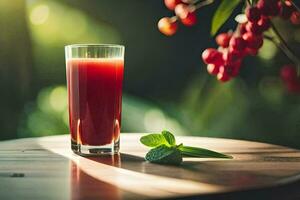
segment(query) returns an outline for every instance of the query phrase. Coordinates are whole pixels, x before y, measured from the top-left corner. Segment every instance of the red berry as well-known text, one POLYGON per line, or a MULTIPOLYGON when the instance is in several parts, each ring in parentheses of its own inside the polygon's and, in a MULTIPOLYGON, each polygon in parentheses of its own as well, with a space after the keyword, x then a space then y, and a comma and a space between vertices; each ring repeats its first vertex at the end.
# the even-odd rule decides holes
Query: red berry
POLYGON ((245 12, 247 17, 248 21, 253 22, 257 22, 260 18, 261 14, 260 10, 256 7, 248 7, 245 12))
POLYGON ((204 63, 209 64, 214 64, 218 66, 222 65, 223 64, 222 53, 221 53, 215 49, 211 48, 209 48, 205 50, 202 54, 202 58, 204 62, 204 63))
POLYGON ((181 3, 177 5, 176 4, 175 11, 174 9, 176 15, 181 19, 186 18, 187 14, 188 16, 189 10, 189 6, 185 4, 181 3))
POLYGON ((263 36, 261 35, 254 35, 253 33, 249 32, 246 33, 242 35, 243 39, 247 42, 247 47, 249 47, 251 49, 258 49, 262 47, 263 43, 263 36))
POLYGON ((287 82, 294 81, 297 79, 297 73, 296 68, 292 65, 286 65, 282 67, 281 70, 280 74, 282 79, 287 82))
POLYGON ((293 12, 294 10, 295 12, 295 9, 291 2, 290 1, 286 1, 282 2, 280 0, 279 5, 280 10, 279 14, 281 18, 282 17, 284 19, 289 19, 291 16, 293 12))
POLYGON ((224 73, 218 73, 217 76, 217 80, 219 80, 221 82, 226 82, 230 80, 230 76, 228 74, 224 73))
POLYGON ((183 19, 181 19, 182 24, 186 25, 187 26, 192 26, 196 24, 197 23, 197 19, 196 14, 195 12, 192 12, 188 13, 187 17, 183 19))
POLYGON ((232 34, 230 33, 223 33, 219 34, 216 38, 216 43, 220 46, 224 48, 227 48, 229 46, 229 42, 231 38, 232 34))
POLYGON ((160 19, 158 23, 158 28, 160 31, 162 33, 168 36, 170 36, 175 34, 178 28, 178 25, 176 19, 175 20, 171 18, 167 17, 163 17, 165 18, 160 19))
POLYGON ((245 54, 247 55, 256 56, 258 52, 258 49, 256 49, 246 48, 244 51, 245 54))
POLYGON ((294 11, 291 16, 290 19, 291 23, 295 25, 299 25, 300 23, 300 12, 294 11))
POLYGON ((236 77, 239 73, 241 66, 241 62, 236 62, 236 63, 231 65, 227 65, 225 69, 226 69, 227 74, 231 77, 236 77))
POLYGON ((225 64, 228 65, 234 65, 235 63, 239 63, 243 57, 243 55, 241 51, 238 51, 231 49, 230 50, 223 53, 223 59, 225 64))
POLYGON ((212 64, 208 64, 207 66, 207 70, 209 74, 213 75, 217 75, 219 71, 219 66, 212 64))
POLYGON ((183 24, 187 26, 192 26, 196 24, 197 23, 197 19, 195 11, 196 10, 195 6, 183 4, 181 3, 182 4, 178 4, 175 8, 175 14, 178 16, 182 23, 183 24))
POLYGON ((270 19, 267 17, 261 17, 261 18, 257 23, 260 28, 262 32, 268 30, 270 27, 270 19))
POLYGON ((279 0, 273 0, 274 2, 272 5, 272 10, 268 11, 270 12, 269 16, 278 16, 280 11, 279 2, 279 0))
POLYGON ((247 32, 252 32, 254 34, 261 34, 263 31, 261 27, 256 23, 249 22, 246 24, 246 28, 247 32))
POLYGON ((279 11, 278 0, 259 0, 256 5, 257 7, 264 16, 275 16, 279 14, 279 11))
POLYGON ((230 76, 228 75, 226 71, 226 67, 225 66, 220 66, 219 71, 219 73, 217 75, 217 79, 222 82, 226 82, 230 80, 230 76))
POLYGON ((164 2, 167 8, 171 10, 174 10, 176 6, 177 5, 181 3, 181 0, 164 0, 164 2))
POLYGON ((241 61, 239 62, 237 62, 233 64, 221 66, 219 70, 219 73, 225 73, 230 77, 236 77, 239 73, 241 65, 241 61))
POLYGON ((231 48, 238 51, 242 51, 246 46, 246 42, 244 41, 242 37, 239 37, 233 36, 230 40, 229 44, 231 48))

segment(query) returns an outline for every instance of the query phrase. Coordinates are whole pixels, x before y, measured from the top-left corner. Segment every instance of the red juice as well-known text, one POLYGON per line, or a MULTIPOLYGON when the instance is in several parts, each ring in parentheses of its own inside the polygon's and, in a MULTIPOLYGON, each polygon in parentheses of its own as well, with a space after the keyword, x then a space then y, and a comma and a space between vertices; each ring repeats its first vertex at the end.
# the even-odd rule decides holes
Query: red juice
POLYGON ((69 101, 69 120, 72 142, 77 144, 97 146, 110 144, 119 140, 121 121, 122 88, 124 59, 105 58, 77 58, 67 60, 67 77, 69 101))

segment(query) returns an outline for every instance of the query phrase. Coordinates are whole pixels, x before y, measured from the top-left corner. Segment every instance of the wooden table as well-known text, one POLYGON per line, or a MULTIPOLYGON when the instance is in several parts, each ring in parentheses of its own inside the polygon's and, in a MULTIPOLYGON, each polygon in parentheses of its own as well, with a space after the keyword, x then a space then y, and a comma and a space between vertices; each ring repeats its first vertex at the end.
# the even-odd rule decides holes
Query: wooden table
POLYGON ((92 158, 81 157, 72 153, 70 149, 70 140, 68 135, 21 139, 0 142, 0 200, 13 199, 110 199, 116 200, 123 199, 147 199, 174 198, 189 199, 197 196, 205 199, 300 199, 299 183, 300 165, 300 151, 294 149, 268 144, 237 140, 196 137, 178 137, 178 141, 185 144, 203 147, 229 154, 235 156, 233 160, 220 159, 186 158, 180 167, 158 165, 145 162, 143 158, 148 149, 139 143, 140 134, 121 134, 121 151, 120 155, 92 158))

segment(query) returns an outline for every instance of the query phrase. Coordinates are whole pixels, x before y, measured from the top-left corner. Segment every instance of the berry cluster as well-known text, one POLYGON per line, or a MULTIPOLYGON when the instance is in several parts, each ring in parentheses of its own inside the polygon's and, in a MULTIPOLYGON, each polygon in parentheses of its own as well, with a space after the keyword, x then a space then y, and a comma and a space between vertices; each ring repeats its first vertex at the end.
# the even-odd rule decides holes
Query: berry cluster
POLYGON ((298 13, 290 0, 281 1, 279 0, 259 0, 256 5, 248 6, 245 10, 247 21, 244 23, 239 24, 235 32, 221 33, 216 38, 216 42, 219 46, 219 49, 207 48, 202 54, 202 59, 207 65, 208 74, 216 75, 218 80, 222 82, 225 82, 238 75, 241 67, 241 63, 244 57, 250 55, 254 56, 263 45, 264 37, 263 33, 270 28, 270 19, 276 16, 279 16, 284 19, 289 19, 294 24, 299 24, 299 11, 298 13))
MULTIPOLYGON (((288 90, 292 92, 296 92, 300 93, 300 77, 296 74, 296 64, 300 71, 300 62, 296 55, 290 50, 271 20, 273 17, 279 17, 284 20, 288 20, 295 25, 300 25, 300 14, 299 9, 292 0, 258 0, 252 1, 244 0, 246 4, 244 20, 239 20, 239 24, 234 32, 230 31, 225 33, 220 33, 215 39, 219 47, 217 49, 211 48, 206 49, 202 54, 202 59, 207 65, 207 70, 209 74, 216 76, 219 81, 226 82, 239 74, 241 67, 241 63, 246 56, 256 56, 263 43, 265 38, 270 40, 276 44, 294 63, 295 65, 289 65, 284 66, 281 71, 281 76, 288 90), (279 43, 275 41, 273 37, 264 33, 272 26, 273 31, 279 40, 279 43)), ((171 17, 164 17, 158 21, 158 29, 164 34, 168 36, 174 35, 177 31, 180 23, 186 26, 192 26, 197 23, 196 10, 204 6, 211 4, 215 0, 164 0, 164 3, 167 8, 175 13, 175 15, 171 17)))
POLYGON ((280 74, 282 79, 284 83, 284 84, 289 92, 296 93, 300 93, 300 78, 298 77, 297 76, 297 71, 295 67, 296 66, 290 65, 284 65, 281 70, 281 74, 280 74))
POLYGON ((186 26, 192 26, 196 24, 197 22, 196 12, 195 12, 197 8, 193 3, 191 3, 187 0, 164 0, 164 2, 167 8, 175 12, 175 16, 171 17, 164 17, 159 20, 158 24, 158 28, 160 32, 168 36, 174 35, 177 31, 178 27, 178 18, 182 24, 186 26))

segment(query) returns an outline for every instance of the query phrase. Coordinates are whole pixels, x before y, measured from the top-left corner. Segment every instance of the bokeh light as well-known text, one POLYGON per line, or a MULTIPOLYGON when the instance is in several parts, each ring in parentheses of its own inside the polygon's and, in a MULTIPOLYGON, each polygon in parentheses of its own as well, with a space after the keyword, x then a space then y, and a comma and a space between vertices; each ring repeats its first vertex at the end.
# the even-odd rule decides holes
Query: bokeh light
POLYGON ((166 120, 164 115, 160 110, 156 109, 152 109, 148 111, 147 111, 144 117, 144 125, 147 131, 150 132, 157 132, 161 131, 161 130, 166 128, 166 120))
POLYGON ((64 86, 59 86, 55 88, 51 91, 49 98, 50 104, 52 107, 52 109, 58 112, 64 112, 67 108, 67 98, 66 100, 67 94, 66 87, 64 86))
POLYGON ((120 42, 120 36, 118 32, 112 27, 109 24, 105 23, 96 22, 92 19, 88 17, 85 13, 80 10, 58 3, 53 1, 45 0, 39 1, 33 1, 27 2, 29 13, 29 18, 33 26, 31 26, 31 30, 33 34, 33 38, 37 44, 54 45, 64 43, 80 43, 78 42, 87 43, 116 43, 120 42))
POLYGON ((32 24, 36 25, 40 25, 44 23, 45 23, 48 18, 49 14, 49 7, 46 5, 39 5, 35 7, 34 7, 31 12, 30 15, 30 20, 32 24))
POLYGON ((260 58, 267 61, 268 60, 270 60, 276 55, 277 51, 277 47, 276 49, 274 45, 271 41, 267 40, 264 40, 264 43, 262 47, 259 51, 259 55, 258 53, 259 58, 260 58))

